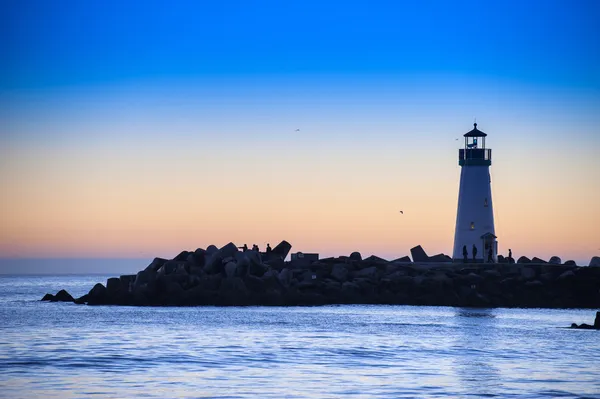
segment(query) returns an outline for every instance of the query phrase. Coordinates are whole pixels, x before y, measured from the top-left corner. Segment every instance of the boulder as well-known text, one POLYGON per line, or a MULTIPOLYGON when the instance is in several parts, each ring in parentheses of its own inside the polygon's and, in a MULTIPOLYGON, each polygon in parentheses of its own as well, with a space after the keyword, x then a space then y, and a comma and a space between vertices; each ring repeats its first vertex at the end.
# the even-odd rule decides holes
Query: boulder
POLYGON ((265 282, 260 278, 252 275, 248 275, 243 278, 243 280, 245 285, 250 291, 259 293, 264 292, 265 282))
POLYGON ((269 270, 268 266, 265 265, 261 263, 255 262, 251 262, 248 267, 248 274, 251 275, 255 276, 260 277, 269 270))
POLYGON ((127 292, 131 292, 132 291, 134 282, 136 278, 136 275, 122 275, 118 278, 120 279, 122 288, 127 292))
POLYGON ((203 268, 205 263, 206 252, 203 248, 199 248, 194 251, 194 252, 189 254, 187 261, 190 265, 192 267, 196 267, 203 268))
POLYGON ((597 329, 600 329, 600 311, 597 311, 596 314, 594 323, 594 327, 597 329))
POLYGON ((569 270, 568 270, 564 272, 557 277, 557 280, 564 280, 573 278, 575 275, 573 271, 569 270))
POLYGON ((376 277, 377 273, 377 267, 373 266, 371 267, 365 268, 358 271, 354 273, 355 277, 371 279, 376 277))
POLYGON ((175 261, 186 261, 191 252, 188 251, 182 251, 176 256, 171 260, 175 261))
POLYGON ((263 263, 269 267, 269 268, 280 271, 281 270, 285 267, 285 262, 282 258, 278 257, 271 257, 271 258, 264 262, 263 263))
POLYGON ((428 262, 436 262, 441 263, 448 262, 452 262, 452 258, 442 253, 443 254, 439 254, 429 257, 428 262))
POLYGON ((360 252, 355 251, 350 254, 349 259, 352 261, 361 261, 362 259, 362 254, 361 256, 360 252))
POLYGON ((278 277, 279 281, 283 287, 289 288, 292 277, 292 273, 289 268, 285 268, 284 267, 278 275, 278 277))
POLYGON ((235 262, 228 262, 225 266, 224 268, 225 274, 227 278, 231 278, 235 276, 236 275, 237 265, 235 262))
POLYGON ((184 261, 182 261, 170 260, 166 262, 156 271, 160 275, 168 275, 174 273, 180 266, 185 267, 186 262, 184 261))
POLYGON ((600 267, 600 257, 596 256, 595 256, 590 260, 589 265, 591 267, 600 267))
POLYGON ((230 242, 218 250, 220 254, 223 259, 230 257, 234 258, 239 251, 237 247, 234 243, 230 242))
POLYGON ((412 261, 410 257, 406 256, 399 258, 392 261, 394 263, 411 263, 412 261))
POLYGON ((279 272, 276 270, 270 269, 272 270, 268 270, 262 277, 263 282, 264 280, 265 286, 265 290, 271 290, 278 291, 281 289, 281 285, 279 281, 279 272))
POLYGON ((46 294, 45 294, 43 298, 42 297, 41 301, 55 301, 54 295, 48 293, 46 294))
POLYGON ((562 262, 560 257, 556 256, 552 256, 549 261, 548 263, 551 264, 556 265, 560 265, 562 262))
POLYGON ((521 276, 526 280, 530 280, 535 278, 536 274, 536 272, 534 269, 527 267, 523 267, 520 271, 521 276))
POLYGON ((146 269, 146 270, 138 272, 136 276, 135 280, 133 284, 133 290, 135 290, 144 285, 146 285, 154 282, 156 278, 157 274, 157 272, 151 269, 150 270, 146 269))
POLYGON ((107 294, 111 297, 120 294, 122 289, 121 284, 121 280, 118 278, 109 278, 107 281, 106 288, 107 294))
POLYGON ((74 302, 74 298, 65 290, 63 289, 59 291, 54 296, 53 303, 54 301, 61 302, 74 302))
POLYGON ((415 247, 414 247, 410 250, 412 258, 414 262, 426 262, 430 259, 426 253, 423 248, 419 245, 415 247))
POLYGON ((206 253, 207 256, 209 256, 217 252, 218 252, 218 248, 214 245, 209 245, 206 249, 205 253, 206 253))
POLYGON ((543 283, 541 281, 537 280, 532 280, 534 281, 529 281, 525 283, 525 286, 531 288, 538 288, 543 287, 543 283))
POLYGON ((572 260, 566 260, 568 261, 564 262, 564 265, 569 266, 577 266, 576 262, 572 260))
POLYGON ((385 265, 389 263, 390 262, 382 258, 378 257, 374 255, 371 255, 363 260, 363 263, 368 264, 385 265))
POLYGON ((517 261, 518 264, 524 264, 531 263, 531 260, 525 256, 521 256, 517 261))
POLYGON ((547 263, 546 261, 542 259, 537 257, 534 257, 531 259, 531 263, 542 264, 547 263))
POLYGON ((273 248, 271 252, 271 256, 276 255, 285 260, 290 251, 292 247, 291 244, 284 240, 277 245, 273 248))
POLYGON ((228 294, 233 294, 236 296, 245 295, 247 292, 247 288, 242 278, 238 277, 233 277, 231 278, 227 278, 223 280, 220 287, 220 292, 228 294))
POLYGON ((105 304, 107 301, 107 290, 105 286, 101 283, 97 283, 88 293, 88 304, 105 304))
POLYGON ((509 261, 502 255, 497 255, 497 262, 500 263, 506 263, 509 261))
POLYGON ((167 261, 166 259, 156 257, 146 268, 145 270, 147 271, 149 270, 154 271, 158 271, 158 269, 164 265, 167 261))
POLYGON ((330 272, 331 278, 332 278, 337 281, 342 283, 346 281, 348 276, 348 270, 344 264, 335 264, 332 269, 331 274, 330 272))

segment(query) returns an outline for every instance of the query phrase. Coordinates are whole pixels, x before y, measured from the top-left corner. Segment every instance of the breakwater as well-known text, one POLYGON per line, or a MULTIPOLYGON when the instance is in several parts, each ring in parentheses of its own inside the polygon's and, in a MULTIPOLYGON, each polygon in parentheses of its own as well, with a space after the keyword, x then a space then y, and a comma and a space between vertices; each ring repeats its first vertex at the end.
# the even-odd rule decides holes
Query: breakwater
POLYGON ((268 305, 283 306, 340 304, 389 304, 480 307, 596 308, 600 307, 600 267, 581 267, 571 264, 527 263, 454 263, 446 261, 412 262, 408 256, 391 262, 372 255, 365 259, 357 252, 350 255, 313 261, 301 258, 285 262, 292 245, 284 241, 269 252, 241 251, 232 243, 219 249, 214 246, 194 251, 184 251, 172 259, 155 258, 152 263, 135 275, 125 275, 108 279, 105 285, 98 283, 85 296, 74 299, 64 289, 55 295, 49 294, 42 299, 53 301, 72 301, 79 304, 98 305, 173 306, 199 306, 206 305, 229 306, 268 305))

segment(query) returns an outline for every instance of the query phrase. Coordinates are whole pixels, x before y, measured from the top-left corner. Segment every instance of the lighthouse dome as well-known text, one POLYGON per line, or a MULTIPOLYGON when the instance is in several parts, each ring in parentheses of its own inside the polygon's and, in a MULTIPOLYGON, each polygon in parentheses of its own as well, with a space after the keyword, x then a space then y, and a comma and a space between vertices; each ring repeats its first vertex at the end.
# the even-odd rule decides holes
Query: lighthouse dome
POLYGON ((474 123, 474 128, 470 131, 465 134, 464 133, 464 137, 485 137, 488 135, 482 131, 478 130, 477 125, 477 123, 474 123))

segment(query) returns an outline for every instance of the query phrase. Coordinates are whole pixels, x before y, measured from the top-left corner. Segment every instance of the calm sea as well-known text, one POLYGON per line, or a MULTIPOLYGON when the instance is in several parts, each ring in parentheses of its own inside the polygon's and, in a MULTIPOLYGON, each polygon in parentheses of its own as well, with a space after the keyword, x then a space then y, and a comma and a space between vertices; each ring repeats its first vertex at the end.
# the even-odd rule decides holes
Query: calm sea
POLYGON ((266 398, 398 398, 513 397, 526 398, 549 397, 600 397, 600 331, 562 329, 574 322, 593 322, 595 312, 589 310, 499 309, 393 306, 341 306, 276 308, 262 307, 234 308, 171 308, 93 307, 62 303, 43 303, 39 301, 43 294, 65 288, 75 296, 83 295, 97 282, 104 282, 108 276, 0 276, 0 398, 266 398))

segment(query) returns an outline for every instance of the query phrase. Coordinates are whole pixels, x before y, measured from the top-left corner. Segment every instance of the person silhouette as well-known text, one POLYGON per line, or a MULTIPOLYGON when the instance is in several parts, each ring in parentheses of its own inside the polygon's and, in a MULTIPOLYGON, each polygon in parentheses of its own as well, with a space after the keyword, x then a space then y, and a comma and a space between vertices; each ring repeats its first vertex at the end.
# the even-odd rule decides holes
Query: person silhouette
POLYGON ((266 252, 267 253, 271 253, 272 249, 273 248, 271 248, 269 243, 267 243, 266 252))
POLYGON ((474 262, 476 261, 477 249, 477 248, 475 244, 473 244, 472 251, 473 256, 473 260, 474 262))
POLYGON ((464 263, 467 263, 468 261, 468 251, 466 245, 463 246, 463 251, 464 263))
POLYGON ((513 250, 509 249, 508 258, 508 263, 514 263, 514 261, 512 257, 512 251, 513 250))
POLYGON ((493 263, 493 253, 492 248, 490 245, 488 252, 488 263, 493 263))

